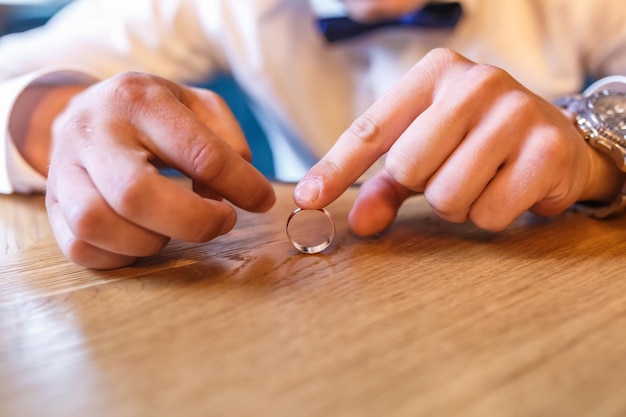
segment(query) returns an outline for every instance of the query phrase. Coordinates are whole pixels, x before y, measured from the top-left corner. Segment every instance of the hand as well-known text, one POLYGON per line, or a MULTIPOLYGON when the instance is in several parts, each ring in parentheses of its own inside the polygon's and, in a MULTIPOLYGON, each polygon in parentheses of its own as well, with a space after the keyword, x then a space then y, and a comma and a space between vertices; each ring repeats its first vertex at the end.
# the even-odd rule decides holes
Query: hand
POLYGON ((185 87, 157 77, 135 73, 125 73, 97 84, 74 97, 64 113, 56 119, 53 129, 53 142, 48 178, 46 201, 49 217, 57 240, 64 254, 76 263, 93 268, 114 268, 131 264, 136 258, 158 253, 173 238, 190 242, 204 242, 230 231, 236 222, 236 211, 223 198, 244 209, 258 212, 267 211, 276 200, 271 185, 250 163, 250 151, 235 119, 221 99, 209 91, 185 87), (158 173, 156 165, 172 166, 192 179, 193 191, 184 188, 158 173))
POLYGON ((375 103, 344 132, 333 147, 302 179, 295 190, 294 201, 302 208, 321 208, 333 201, 364 173, 377 159, 386 153, 385 169, 364 183, 349 217, 350 225, 356 234, 366 236, 381 232, 392 223, 401 204, 411 195, 421 192, 437 214, 451 222, 471 221, 481 228, 494 231, 503 229, 527 209, 545 217, 562 212, 577 200, 609 200, 618 193, 624 178, 610 159, 589 147, 574 126, 573 117, 530 92, 502 70, 488 65, 476 64, 449 50, 437 49, 430 53, 407 73, 396 86, 375 103))

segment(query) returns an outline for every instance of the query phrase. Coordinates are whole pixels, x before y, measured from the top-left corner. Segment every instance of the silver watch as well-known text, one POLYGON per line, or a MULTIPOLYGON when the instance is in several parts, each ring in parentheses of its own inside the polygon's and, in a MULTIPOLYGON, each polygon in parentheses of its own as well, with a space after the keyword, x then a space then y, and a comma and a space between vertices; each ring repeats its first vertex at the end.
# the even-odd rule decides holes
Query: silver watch
POLYGON ((576 95, 563 97, 555 101, 557 105, 570 111, 576 115, 576 125, 591 146, 610 155, 621 171, 626 172, 626 93, 608 90, 604 90, 588 95, 576 95))

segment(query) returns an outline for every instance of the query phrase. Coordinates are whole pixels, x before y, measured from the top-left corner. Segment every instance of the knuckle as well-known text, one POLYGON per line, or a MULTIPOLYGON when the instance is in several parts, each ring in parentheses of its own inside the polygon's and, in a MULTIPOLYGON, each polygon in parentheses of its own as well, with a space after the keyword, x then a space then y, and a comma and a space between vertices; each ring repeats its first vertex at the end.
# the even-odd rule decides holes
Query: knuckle
POLYGON ((66 137, 81 136, 90 131, 90 120, 91 118, 88 113, 81 111, 70 116, 69 111, 64 111, 52 122, 51 131, 54 138, 61 137, 66 137))
POLYGON ((324 188, 325 192, 330 193, 338 192, 337 180, 343 180, 346 176, 345 169, 342 164, 342 160, 336 157, 326 156, 318 162, 310 172, 314 177, 323 178, 324 180, 324 188))
POLYGON ((101 125, 111 120, 133 118, 138 111, 149 111, 151 107, 143 104, 148 103, 158 103, 167 94, 172 94, 158 80, 158 78, 147 74, 132 71, 118 74, 89 88, 84 94, 79 94, 72 98, 64 109, 54 121, 52 125, 52 133, 55 138, 60 137, 65 138, 72 137, 82 139, 92 137, 101 125), (94 96, 98 96, 98 100, 93 100, 94 96), (106 117, 102 117, 103 112, 106 113, 106 117))
MULTIPOLYGON (((506 100, 513 103, 515 98, 521 99, 522 96, 527 96, 517 87, 511 88, 512 77, 504 70, 498 67, 489 64, 479 63, 467 67, 460 76, 463 81, 465 98, 473 103, 477 100, 483 101, 486 99, 494 100, 494 97, 498 97, 498 100, 506 100), (486 91, 493 92, 487 96, 486 91)), ((524 103, 523 99, 520 103, 524 103)))
POLYGON ((101 233, 102 219, 105 214, 105 211, 102 205, 94 203, 76 205, 72 207, 66 217, 67 224, 71 231, 78 239, 87 240, 101 233))
POLYGON ((468 219, 479 228, 485 230, 492 232, 498 232, 504 230, 508 226, 511 221, 490 210, 480 207, 473 207, 468 214, 468 219))
POLYGON ((431 187, 427 187, 424 193, 424 197, 431 207, 439 216, 448 221, 456 223, 461 223, 467 220, 467 209, 460 207, 455 196, 449 193, 433 191, 431 187))
POLYGON ((108 93, 114 96, 120 97, 122 99, 126 98, 131 99, 138 97, 142 97, 151 91, 153 77, 147 74, 133 71, 126 72, 120 73, 111 78, 110 82, 106 84, 108 87, 108 93))
POLYGON ((130 71, 118 74, 103 84, 103 93, 105 100, 110 102, 115 110, 119 113, 123 113, 127 117, 131 117, 140 109, 150 110, 153 106, 144 106, 145 102, 152 104, 161 102, 166 95, 170 95, 173 93, 161 83, 157 77, 148 74, 130 71))
POLYGON ((75 138, 82 139, 92 136, 94 130, 93 126, 94 122, 94 112, 77 96, 72 98, 63 111, 52 121, 51 132, 54 142, 57 143, 59 138, 75 138))
POLYGON ((228 163, 228 150, 214 143, 210 143, 199 136, 189 141, 188 147, 184 150, 186 154, 184 158, 186 161, 190 161, 190 168, 192 176, 203 180, 209 182, 219 177, 226 170, 228 163))
POLYGON ((221 95, 213 91, 204 89, 193 88, 189 90, 195 93, 200 100, 203 107, 210 114, 209 121, 204 122, 208 128, 218 137, 223 140, 238 154, 248 162, 252 161, 252 154, 244 133, 241 128, 236 117, 228 104, 221 95))
POLYGON ((226 101, 222 97, 222 96, 214 91, 205 89, 198 89, 196 90, 202 97, 203 104, 211 110, 216 112, 229 111, 229 108, 226 101))
POLYGON ((450 64, 458 61, 462 59, 461 55, 455 51, 451 49, 442 47, 432 48, 425 56, 424 59, 428 61, 436 62, 438 64, 450 64))
POLYGON ((536 117, 542 113, 538 111, 538 103, 536 98, 532 95, 524 91, 515 89, 509 91, 505 94, 503 96, 500 103, 503 108, 508 108, 511 115, 511 122, 519 123, 522 127, 524 122, 528 123, 529 119, 529 115, 536 117))
POLYGON ((407 155, 405 152, 399 151, 392 147, 388 153, 385 162, 385 169, 393 179, 403 186, 414 191, 421 191, 424 187, 426 177, 420 168, 420 164, 413 158, 407 155))
POLYGON ((246 142, 241 142, 243 143, 237 144, 239 143, 231 144, 231 148, 246 161, 250 163, 252 162, 252 152, 246 142))
POLYGON ((572 206, 576 202, 578 194, 571 193, 571 187, 563 184, 562 186, 555 190, 554 195, 547 198, 542 199, 530 207, 529 211, 535 214, 546 217, 556 215, 562 213, 572 206))
POLYGON ((60 247, 62 251, 69 260, 79 265, 87 266, 91 266, 93 261, 91 255, 92 250, 91 246, 84 242, 76 238, 72 238, 65 242, 60 247))
POLYGON ((136 260, 136 257, 113 254, 93 247, 87 243, 76 238, 72 238, 60 246, 61 250, 68 259, 76 264, 87 268, 102 269, 112 269, 130 265, 136 260))
POLYGON ((373 114, 369 113, 365 113, 355 120, 350 126, 348 130, 351 139, 359 143, 359 146, 368 145, 376 145, 379 141, 377 140, 383 136, 384 131, 382 122, 373 114))
POLYGON ((183 240, 194 243, 200 243, 209 241, 224 233, 226 227, 229 231, 236 224, 237 218, 237 213, 231 206, 224 204, 218 206, 214 206, 212 211, 200 225, 195 223, 190 227, 183 240))
POLYGON ((510 77, 507 72, 500 68, 490 64, 482 63, 478 63, 469 67, 466 72, 466 77, 478 86, 497 85, 501 84, 502 79, 510 77))
POLYGON ((145 214, 146 207, 151 199, 145 196, 150 193, 151 188, 148 179, 145 174, 134 171, 125 175, 119 175, 109 183, 110 188, 105 195, 106 201, 116 213, 125 218, 133 218, 145 214))
POLYGON ((541 134, 541 151, 537 156, 541 161, 545 161, 553 166, 555 165, 574 160, 575 159, 570 156, 574 149, 568 146, 564 146, 564 144, 560 139, 560 133, 554 129, 548 128, 541 134))
POLYGON ((434 80, 438 80, 442 74, 451 72, 454 73, 460 70, 463 71, 470 65, 474 63, 454 50, 447 48, 439 47, 431 50, 426 54, 424 58, 417 63, 413 68, 422 68, 427 70, 427 71, 434 80))

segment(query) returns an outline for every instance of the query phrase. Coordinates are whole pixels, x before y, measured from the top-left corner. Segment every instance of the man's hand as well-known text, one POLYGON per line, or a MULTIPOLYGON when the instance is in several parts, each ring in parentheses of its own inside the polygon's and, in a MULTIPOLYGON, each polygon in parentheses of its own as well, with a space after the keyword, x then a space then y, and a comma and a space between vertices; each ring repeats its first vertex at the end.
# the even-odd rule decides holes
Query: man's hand
POLYGON ((312 168, 298 184, 293 197, 297 205, 304 208, 321 208, 333 201, 363 174, 380 157, 386 153, 385 169, 364 183, 349 218, 352 229, 359 235, 366 236, 381 232, 392 223, 401 204, 411 195, 421 192, 437 214, 451 222, 471 221, 481 228, 495 231, 503 229, 527 209, 545 216, 562 212, 577 200, 609 200, 618 193, 624 179, 610 159, 590 148, 575 127, 571 116, 527 90, 502 69, 472 62, 450 50, 438 49, 431 52, 405 75, 402 80, 353 123, 321 161, 312 168))
POLYGON ((258 212, 267 211, 276 200, 271 185, 250 163, 250 151, 235 118, 221 99, 209 91, 184 87, 157 77, 135 73, 125 73, 95 85, 74 97, 64 112, 54 121, 53 140, 48 177, 46 200, 49 217, 57 240, 64 254, 76 263, 93 268, 115 268, 131 264, 136 258, 156 254, 173 238, 190 242, 204 242, 230 231, 236 222, 236 211, 223 198, 246 210, 258 212), (175 168, 193 180, 193 191, 181 187, 158 172, 156 166, 167 166, 175 168))

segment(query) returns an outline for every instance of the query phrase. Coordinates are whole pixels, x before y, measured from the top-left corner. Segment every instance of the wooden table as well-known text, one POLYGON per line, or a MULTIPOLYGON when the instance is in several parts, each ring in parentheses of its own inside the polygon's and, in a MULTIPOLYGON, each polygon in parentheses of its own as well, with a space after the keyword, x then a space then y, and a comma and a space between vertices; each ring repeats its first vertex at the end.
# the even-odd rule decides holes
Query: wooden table
POLYGON ((337 221, 337 239, 325 254, 300 255, 286 242, 283 225, 293 206, 290 185, 276 184, 279 204, 264 216, 242 213, 235 231, 207 244, 194 245, 172 242, 162 254, 120 270, 99 272, 73 265, 60 254, 47 223, 42 197, 0 196, 0 417, 44 416, 290 416, 430 416, 626 416, 626 218, 601 222, 570 213, 548 220, 525 215, 503 233, 493 234, 465 225, 447 224, 432 213, 420 197, 408 203, 392 230, 374 239, 359 239, 349 232, 345 218, 356 192, 352 190, 330 208, 337 221))

